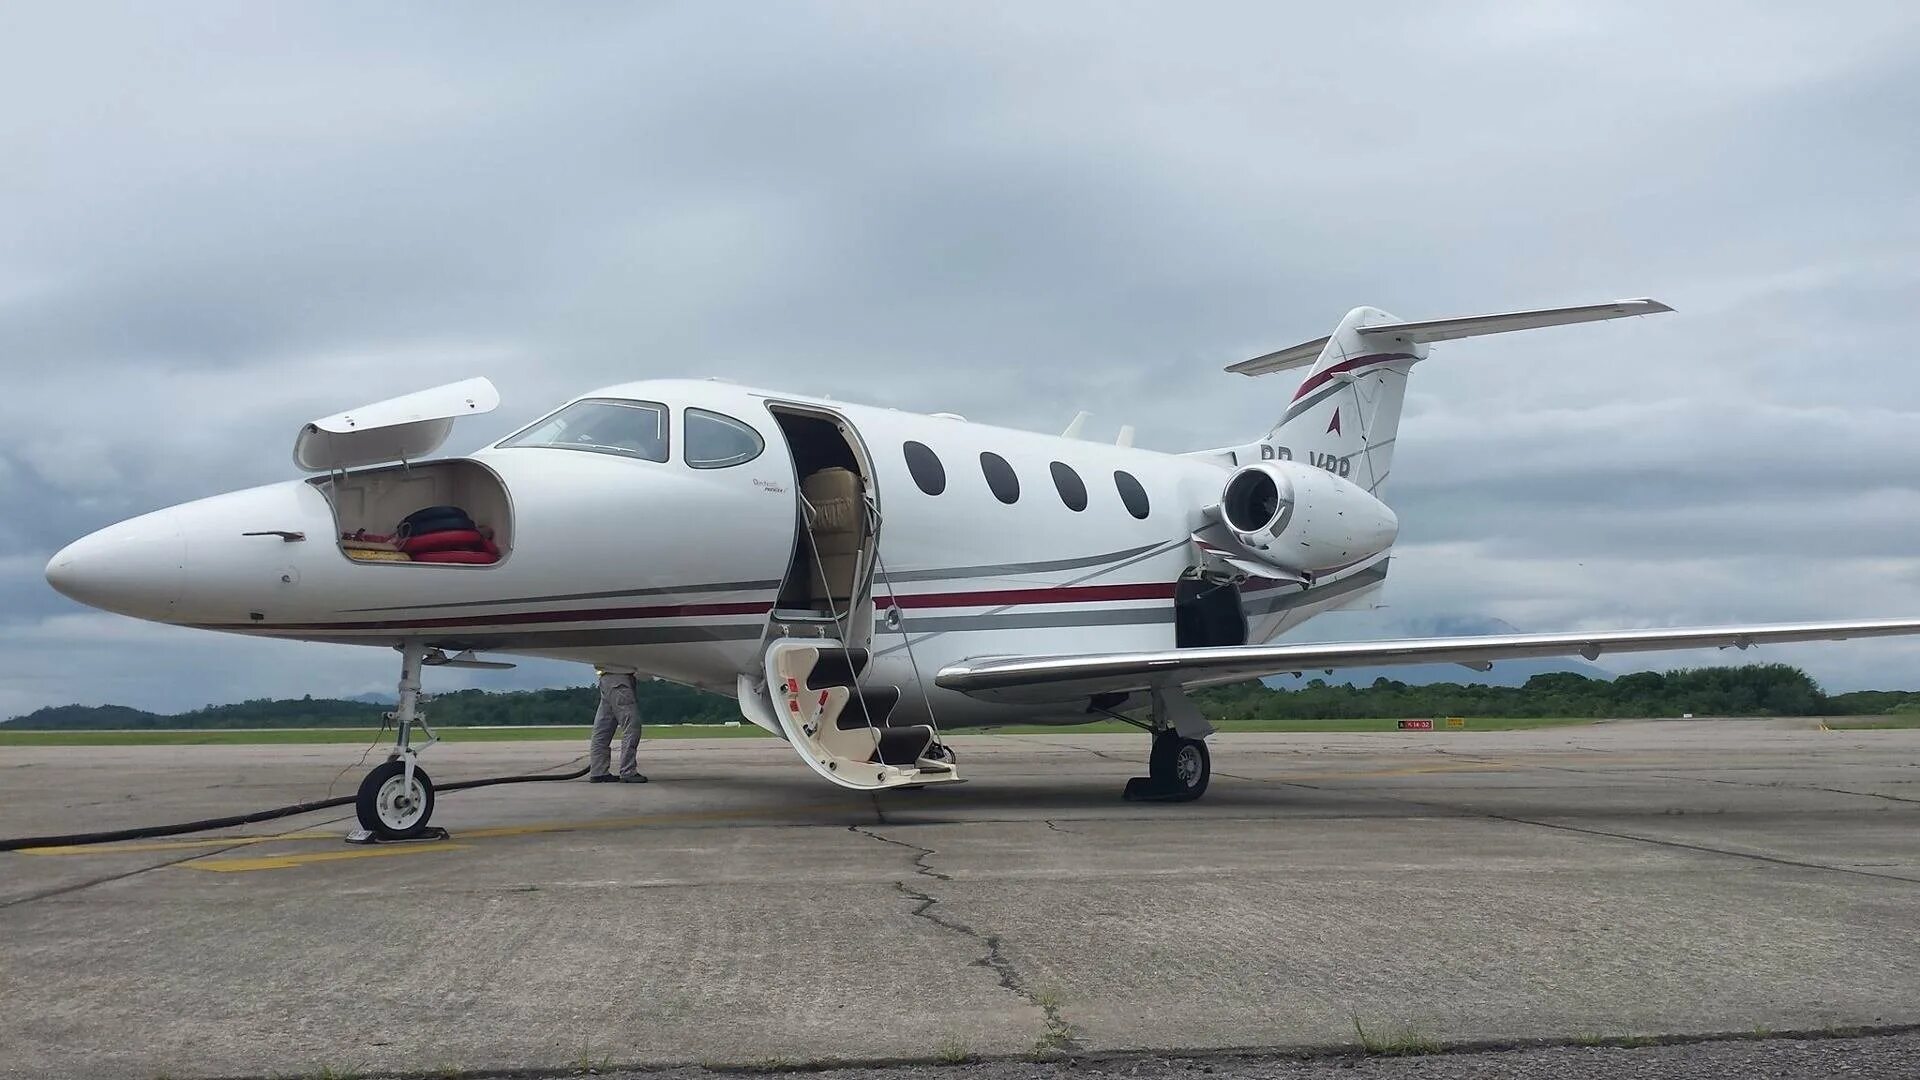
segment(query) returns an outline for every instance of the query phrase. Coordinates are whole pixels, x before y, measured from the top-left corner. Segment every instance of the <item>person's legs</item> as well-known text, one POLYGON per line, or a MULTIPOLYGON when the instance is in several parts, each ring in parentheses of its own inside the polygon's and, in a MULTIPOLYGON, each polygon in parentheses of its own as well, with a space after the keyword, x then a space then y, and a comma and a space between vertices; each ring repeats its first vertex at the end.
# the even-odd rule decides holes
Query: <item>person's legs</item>
POLYGON ((638 714, 635 696, 630 688, 620 687, 612 695, 611 708, 624 729, 619 766, 619 774, 623 779, 644 780, 637 770, 637 745, 641 736, 642 725, 638 714))
POLYGON ((616 720, 614 711, 609 705, 606 695, 602 695, 595 716, 590 742, 589 755, 590 777, 600 777, 610 773, 611 746, 616 720))

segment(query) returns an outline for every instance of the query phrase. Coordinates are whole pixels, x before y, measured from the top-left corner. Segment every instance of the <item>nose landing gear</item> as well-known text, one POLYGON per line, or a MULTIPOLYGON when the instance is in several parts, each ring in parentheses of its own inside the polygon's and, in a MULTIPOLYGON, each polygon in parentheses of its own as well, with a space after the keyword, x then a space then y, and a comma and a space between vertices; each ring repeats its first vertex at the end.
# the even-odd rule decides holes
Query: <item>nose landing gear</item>
POLYGON ((427 650, 421 642, 407 642, 400 647, 403 661, 396 710, 388 716, 396 726, 396 741, 385 762, 371 771, 361 782, 356 799, 356 814, 360 828, 348 834, 347 841, 355 844, 446 839, 446 830, 428 825, 434 806, 434 786, 428 774, 416 764, 418 754, 438 741, 419 709, 421 698, 421 670, 427 650), (412 744, 411 731, 416 723, 428 735, 427 743, 417 748, 412 744))

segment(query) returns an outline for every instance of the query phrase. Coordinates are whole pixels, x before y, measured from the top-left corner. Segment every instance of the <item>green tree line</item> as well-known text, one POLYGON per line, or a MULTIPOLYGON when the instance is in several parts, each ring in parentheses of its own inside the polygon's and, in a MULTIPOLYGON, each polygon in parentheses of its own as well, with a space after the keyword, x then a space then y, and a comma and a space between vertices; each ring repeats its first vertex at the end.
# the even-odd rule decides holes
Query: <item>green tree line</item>
MULTIPOLYGON (((1862 691, 1828 696, 1808 674, 1788 665, 1768 664, 1629 674, 1606 681, 1572 673, 1537 674, 1520 687, 1449 683, 1411 685, 1382 677, 1362 688, 1315 679, 1298 686, 1269 687, 1257 681, 1206 689, 1195 694, 1196 703, 1213 719, 1245 720, 1470 717, 1652 717, 1667 716, 1870 715, 1920 711, 1920 691, 1862 691)), ((165 715, 119 706, 57 706, 12 719, 12 729, 155 729, 269 727, 378 727, 388 706, 354 701, 310 698, 261 699, 165 715)), ((434 696, 426 708, 430 723, 449 726, 584 724, 592 719, 598 700, 594 687, 509 692, 466 690, 434 696)), ((731 699, 671 683, 651 680, 640 683, 639 704, 644 722, 654 724, 716 724, 740 718, 731 699)))
POLYGON ((1237 720, 1472 717, 1612 717, 1627 718, 1676 716, 1869 715, 1920 710, 1920 691, 1866 691, 1827 695, 1805 671, 1781 663, 1627 674, 1607 681, 1572 673, 1543 673, 1516 687, 1450 683, 1411 685, 1382 677, 1363 687, 1312 680, 1298 687, 1270 688, 1255 681, 1210 689, 1197 693, 1196 700, 1211 717, 1237 720))

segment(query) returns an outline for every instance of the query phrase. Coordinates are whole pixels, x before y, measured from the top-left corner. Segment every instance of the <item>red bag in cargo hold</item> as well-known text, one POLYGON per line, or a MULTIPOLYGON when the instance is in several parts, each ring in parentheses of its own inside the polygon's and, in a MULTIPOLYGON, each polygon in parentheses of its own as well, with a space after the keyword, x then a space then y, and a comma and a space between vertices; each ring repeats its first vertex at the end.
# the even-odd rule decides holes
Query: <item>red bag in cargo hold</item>
POLYGON ((480 552, 487 546, 483 534, 471 529, 453 529, 432 532, 407 537, 399 542, 399 549, 417 558, 420 554, 453 551, 480 552))
POLYGON ((490 564, 496 562, 499 557, 496 553, 486 551, 443 550, 424 552, 412 555, 412 561, 419 563, 478 564, 490 564))

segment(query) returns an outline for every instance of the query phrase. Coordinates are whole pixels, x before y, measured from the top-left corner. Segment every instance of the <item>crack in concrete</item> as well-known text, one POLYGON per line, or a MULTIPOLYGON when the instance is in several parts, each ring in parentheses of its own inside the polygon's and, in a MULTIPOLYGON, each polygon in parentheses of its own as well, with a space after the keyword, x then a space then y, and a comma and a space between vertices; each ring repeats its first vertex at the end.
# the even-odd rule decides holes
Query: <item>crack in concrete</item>
MULTIPOLYGON (((985 950, 984 955, 970 965, 985 968, 994 973, 1001 988, 1041 1011, 1044 1019, 1044 1030, 1035 1045, 1035 1052, 1043 1054, 1061 1054, 1078 1052, 1082 1046, 1072 1025, 1061 1012, 1059 1001, 1049 994, 1035 992, 1005 954, 1001 935, 984 933, 969 925, 943 916, 932 910, 941 903, 937 897, 902 880, 895 880, 894 887, 904 896, 918 903, 908 914, 979 943, 985 950)), ((916 874, 942 882, 952 882, 953 878, 932 868, 927 860, 938 853, 933 849, 883 836, 870 827, 856 825, 847 827, 855 834, 915 853, 913 867, 916 874)))

